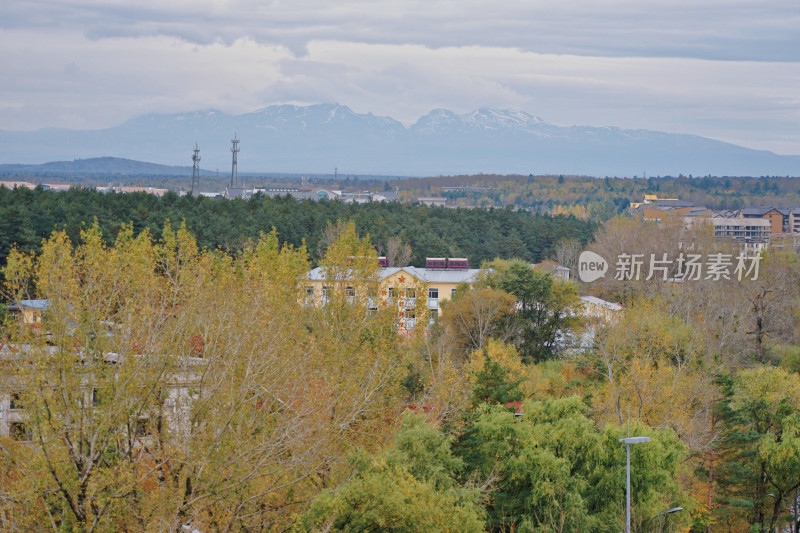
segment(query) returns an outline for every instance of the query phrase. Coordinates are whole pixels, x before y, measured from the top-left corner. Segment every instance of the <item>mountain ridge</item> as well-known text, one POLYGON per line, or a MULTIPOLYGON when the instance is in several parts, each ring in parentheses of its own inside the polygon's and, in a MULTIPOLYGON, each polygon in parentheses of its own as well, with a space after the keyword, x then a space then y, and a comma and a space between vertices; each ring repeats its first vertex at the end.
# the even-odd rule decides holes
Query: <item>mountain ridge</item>
POLYGON ((570 174, 602 176, 667 175, 800 175, 800 158, 747 148, 694 135, 604 126, 557 126, 523 111, 486 107, 462 114, 444 109, 434 109, 407 127, 391 117, 351 111, 349 107, 337 104, 291 105, 285 104, 266 107, 236 116, 213 109, 168 114, 152 113, 135 117, 115 127, 98 130, 43 129, 31 132, 0 131, 0 163, 28 164, 112 156, 137 161, 152 161, 182 169, 189 165, 195 142, 199 143, 204 171, 224 170, 230 166, 230 140, 236 134, 240 140, 239 169, 243 172, 331 173, 337 168, 341 173, 416 176, 489 173, 512 174, 570 174))

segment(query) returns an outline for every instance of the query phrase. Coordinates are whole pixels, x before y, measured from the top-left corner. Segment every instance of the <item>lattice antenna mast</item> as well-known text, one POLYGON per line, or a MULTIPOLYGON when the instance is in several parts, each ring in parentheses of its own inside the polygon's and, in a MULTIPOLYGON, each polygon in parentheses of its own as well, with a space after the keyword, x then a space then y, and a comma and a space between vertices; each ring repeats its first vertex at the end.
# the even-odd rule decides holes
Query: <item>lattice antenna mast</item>
POLYGON ((232 155, 232 166, 231 183, 230 187, 233 188, 238 186, 238 172, 237 168, 238 164, 238 154, 240 150, 238 146, 239 141, 236 132, 232 141, 232 145, 231 149, 232 155))
POLYGON ((199 192, 200 183, 199 185, 200 177, 199 163, 201 159, 199 152, 199 148, 197 142, 194 149, 194 153, 192 157, 193 165, 193 170, 191 188, 191 192, 193 196, 199 192))

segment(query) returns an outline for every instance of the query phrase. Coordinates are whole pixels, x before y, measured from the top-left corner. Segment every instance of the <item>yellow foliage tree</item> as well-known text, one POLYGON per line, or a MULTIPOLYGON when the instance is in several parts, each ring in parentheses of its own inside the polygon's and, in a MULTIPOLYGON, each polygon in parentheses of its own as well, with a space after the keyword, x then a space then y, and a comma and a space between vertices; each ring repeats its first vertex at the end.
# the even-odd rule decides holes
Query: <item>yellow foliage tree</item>
MULTIPOLYGON (((163 238, 156 243, 147 231, 135 236, 130 226, 121 229, 114 245, 106 247, 96 224, 74 246, 61 231, 53 234, 37 258, 13 251, 4 272, 8 299, 44 298, 49 305, 41 328, 9 327, 12 356, 2 358, 2 389, 13 391, 24 417, 23 444, 4 438, 0 443, 3 497, 0 503, 3 530, 39 530, 44 523, 55 530, 104 531, 176 531, 187 525, 206 531, 285 528, 292 523, 315 493, 338 480, 346 450, 356 445, 372 450, 387 439, 397 407, 396 365, 403 359, 398 337, 388 312, 367 315, 363 293, 352 303, 345 287, 325 309, 309 310, 300 305, 301 288, 308 269, 307 250, 280 245, 276 234, 264 235, 235 256, 199 249, 186 227, 164 227, 163 238)), ((377 261, 367 242, 347 233, 331 245, 324 263, 337 276, 347 271, 360 289, 374 284, 377 261)))

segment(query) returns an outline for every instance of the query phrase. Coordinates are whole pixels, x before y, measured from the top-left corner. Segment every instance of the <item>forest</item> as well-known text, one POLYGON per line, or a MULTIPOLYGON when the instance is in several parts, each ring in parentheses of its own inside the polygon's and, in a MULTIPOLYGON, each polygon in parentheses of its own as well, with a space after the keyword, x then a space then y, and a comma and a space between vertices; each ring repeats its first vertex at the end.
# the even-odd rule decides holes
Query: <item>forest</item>
POLYGON ((22 251, 36 251, 54 228, 63 229, 73 242, 77 242, 82 229, 96 219, 107 245, 113 242, 123 225, 130 224, 136 234, 146 229, 158 237, 167 220, 176 225, 185 220, 201 248, 240 251, 246 242, 275 229, 282 241, 299 247, 304 241, 313 261, 319 260, 319 244, 328 225, 340 220, 354 221, 360 233, 369 235, 382 254, 392 237, 399 237, 413 249, 412 264, 424 265, 425 257, 466 257, 477 266, 482 261, 499 257, 516 257, 536 263, 548 255, 560 239, 573 239, 585 244, 591 237, 596 225, 573 217, 555 217, 505 209, 451 209, 390 203, 347 204, 335 201, 297 201, 290 197, 271 198, 259 196, 246 200, 226 200, 169 194, 159 197, 145 193, 119 194, 102 194, 91 189, 75 188, 62 192, 33 189, 0 187, 0 266, 4 263, 13 243, 22 251))
MULTIPOLYGON (((5 302, 44 297, 50 304, 40 324, 28 328, 6 315, 0 351, 4 389, 25 418, 14 438, 0 438, 0 529, 13 531, 283 531, 620 532, 625 520, 625 448, 618 440, 630 435, 650 437, 650 442, 631 446, 632 532, 765 533, 794 527, 800 478, 800 272, 796 252, 775 247, 764 252, 755 279, 701 279, 689 282, 605 279, 591 284, 560 280, 530 266, 530 261, 552 256, 571 268, 583 246, 609 258, 624 252, 679 255, 688 241, 702 254, 736 254, 733 244, 716 240, 706 229, 614 217, 597 227, 570 217, 535 216, 506 209, 484 210, 433 209, 397 204, 353 206, 259 198, 244 202, 217 202, 196 198, 98 195, 92 192, 0 191, 48 204, 56 231, 33 227, 47 238, 28 247, 12 246, 4 259, 2 291, 5 302), (473 284, 460 286, 432 324, 409 335, 398 334, 396 307, 374 305, 379 280, 378 255, 393 236, 419 259, 432 250, 459 251, 483 267, 473 284), (303 305, 306 272, 314 264, 330 273, 326 306, 303 305), (487 249, 493 223, 502 237, 506 224, 517 224, 522 251, 487 249), (612 317, 588 313, 579 295, 591 294, 622 305, 612 317), (214 234, 229 219, 243 234, 214 234), (478 237, 457 227, 475 227, 478 237)), ((4 208, 40 209, 2 196, 4 208)))
MULTIPOLYGON (((631 202, 641 202, 643 194, 656 194, 663 198, 676 198, 715 210, 739 209, 751 206, 800 207, 800 178, 787 176, 636 176, 632 178, 561 175, 515 175, 477 174, 412 178, 377 176, 347 176, 321 175, 307 176, 316 186, 353 192, 397 189, 404 202, 413 203, 419 196, 444 196, 455 205, 489 207, 513 206, 547 214, 572 213, 581 218, 603 221, 623 212, 631 202)), ((0 180, 69 184, 88 188, 107 185, 111 183, 164 188, 177 192, 189 190, 191 172, 184 177, 174 175, 135 175, 128 173, 27 173, 0 171, 0 180)), ((239 176, 246 187, 301 187, 301 175, 252 174, 239 176)), ((230 177, 203 174, 200 185, 202 191, 223 191, 230 177)))

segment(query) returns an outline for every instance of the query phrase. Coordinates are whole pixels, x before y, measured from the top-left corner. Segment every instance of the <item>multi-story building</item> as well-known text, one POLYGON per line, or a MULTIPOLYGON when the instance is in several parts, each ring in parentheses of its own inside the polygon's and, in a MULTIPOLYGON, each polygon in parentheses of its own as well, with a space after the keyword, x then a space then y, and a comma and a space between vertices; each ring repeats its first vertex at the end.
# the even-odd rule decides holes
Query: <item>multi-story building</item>
POLYGON ((771 207, 748 207, 740 210, 739 217, 746 219, 763 219, 769 221, 769 231, 774 234, 784 233, 784 223, 785 215, 779 209, 771 207))
MULTIPOLYGON (((17 372, 20 366, 25 366, 27 360, 50 357, 57 347, 34 348, 28 345, 17 345, 0 342, 0 417, 0 438, 11 438, 18 441, 30 441, 30 431, 28 426, 31 406, 26 403, 25 385, 20 380, 17 372)), ((189 357, 183 356, 174 367, 174 371, 169 372, 160 377, 159 381, 164 393, 162 405, 157 406, 159 416, 173 432, 189 433, 190 407, 193 392, 202 374, 202 369, 206 363, 201 357, 189 357)), ((75 410, 90 409, 99 402, 98 391, 88 384, 94 381, 91 376, 90 365, 79 365, 75 368, 86 368, 86 374, 80 381, 82 402, 74 406, 75 410)), ((150 437, 148 427, 151 415, 145 408, 136 414, 131 426, 138 442, 147 442, 150 437)), ((161 358, 156 355, 144 355, 140 354, 124 356, 116 353, 105 353, 104 358, 110 367, 116 367, 124 362, 125 357, 140 359, 146 357, 161 364, 161 358)), ((83 354, 79 352, 75 357, 82 358, 83 354)))
POLYGON ((787 217, 787 224, 786 231, 787 233, 800 234, 800 208, 792 208, 787 210, 788 212, 787 217))
MULTIPOLYGON (((401 267, 391 267, 381 266, 378 271, 377 284, 372 294, 367 295, 367 309, 376 309, 380 306, 390 306, 398 308, 398 325, 401 330, 410 331, 416 328, 418 318, 424 314, 432 321, 438 316, 441 303, 450 299, 455 293, 458 286, 463 283, 473 284, 480 269, 470 269, 466 258, 426 258, 426 268, 409 266, 401 267)), ((318 267, 309 271, 303 302, 307 306, 321 306, 326 304, 332 290, 331 285, 333 281, 326 279, 325 267, 318 267)), ((357 297, 355 288, 345 280, 344 294, 354 301, 357 297)))
POLYGON ((710 219, 714 229, 714 234, 717 239, 722 239, 729 238, 739 243, 744 248, 749 251, 758 252, 769 245, 771 233, 772 224, 769 220, 762 218, 727 218, 720 217, 710 219))

